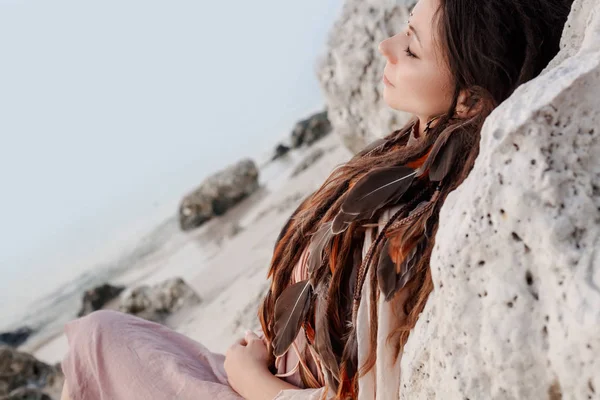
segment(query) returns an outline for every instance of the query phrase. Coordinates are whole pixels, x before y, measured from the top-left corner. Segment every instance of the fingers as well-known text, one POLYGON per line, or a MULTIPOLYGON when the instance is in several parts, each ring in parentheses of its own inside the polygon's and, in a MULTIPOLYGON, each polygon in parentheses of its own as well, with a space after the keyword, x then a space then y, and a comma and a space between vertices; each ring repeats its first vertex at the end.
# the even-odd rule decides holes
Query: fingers
POLYGON ((234 349, 235 347, 242 346, 246 346, 250 343, 256 341, 264 342, 263 341, 263 339, 262 339, 253 332, 251 330, 247 330, 244 337, 237 340, 230 348, 230 349, 234 349))
POLYGON ((245 339, 247 343, 250 343, 252 341, 262 341, 262 339, 255 334, 255 333, 250 330, 247 330, 245 334, 245 339))

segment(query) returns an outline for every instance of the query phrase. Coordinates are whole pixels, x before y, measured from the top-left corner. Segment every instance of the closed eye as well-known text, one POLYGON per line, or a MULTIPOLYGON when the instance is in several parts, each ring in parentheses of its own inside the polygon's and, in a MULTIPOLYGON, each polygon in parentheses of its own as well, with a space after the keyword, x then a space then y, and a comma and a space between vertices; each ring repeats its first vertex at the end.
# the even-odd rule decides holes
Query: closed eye
POLYGON ((417 58, 419 58, 411 51, 409 46, 407 46, 405 50, 405 54, 406 53, 408 57, 417 58))

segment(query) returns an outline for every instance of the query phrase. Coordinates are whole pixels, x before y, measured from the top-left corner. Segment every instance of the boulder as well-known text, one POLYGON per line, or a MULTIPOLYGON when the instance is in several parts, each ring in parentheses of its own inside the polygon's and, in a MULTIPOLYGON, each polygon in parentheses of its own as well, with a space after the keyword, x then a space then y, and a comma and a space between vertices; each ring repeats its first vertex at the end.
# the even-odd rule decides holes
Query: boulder
POLYGON ((60 394, 60 390, 64 381, 64 377, 59 367, 49 365, 38 360, 30 354, 18 351, 8 346, 0 346, 0 399, 8 399, 12 400, 23 399, 37 399, 46 400, 50 398, 49 393, 55 396, 60 394))
POLYGON ((187 306, 199 304, 201 300, 194 290, 187 285, 183 279, 179 278, 173 278, 153 286, 143 285, 127 290, 122 294, 119 306, 119 311, 135 315, 145 319, 157 322, 162 322, 169 315, 187 306))
POLYGON ((14 331, 0 333, 0 345, 7 345, 15 348, 26 342, 29 337, 35 331, 28 327, 21 327, 14 331))
POLYGON ((576 0, 564 34, 561 52, 541 76, 517 89, 513 95, 493 112, 484 125, 479 156, 470 175, 460 187, 449 195, 440 213, 440 225, 431 261, 434 291, 409 338, 402 359, 400 399, 599 399, 600 393, 600 209, 600 2, 576 0))
POLYGON ((103 308, 105 304, 117 297, 121 294, 125 288, 124 286, 114 286, 106 283, 86 291, 83 296, 81 308, 77 315, 80 317, 84 316, 92 312, 103 308))
POLYGON ((309 146, 331 132, 331 124, 328 118, 328 111, 324 111, 313 115, 296 123, 291 135, 291 144, 292 148, 298 148, 302 146, 309 146))
POLYGON ((345 145, 353 152, 357 152, 373 140, 388 134, 408 121, 411 115, 393 110, 386 105, 382 98, 383 87, 382 78, 386 60, 378 51, 378 46, 381 41, 396 34, 405 27, 409 12, 417 0, 376 1, 346 0, 341 13, 329 35, 326 54, 318 61, 318 78, 327 103, 328 115, 334 131, 340 135, 345 145))
POLYGON ((274 155, 272 156, 271 161, 277 160, 285 155, 291 150, 290 147, 283 144, 278 144, 275 149, 274 151, 274 155))
POLYGON ((198 188, 184 198, 180 204, 179 213, 180 228, 185 231, 196 228, 212 218, 223 214, 243 199, 257 190, 259 186, 259 171, 255 163, 249 159, 245 159, 205 179, 198 188))

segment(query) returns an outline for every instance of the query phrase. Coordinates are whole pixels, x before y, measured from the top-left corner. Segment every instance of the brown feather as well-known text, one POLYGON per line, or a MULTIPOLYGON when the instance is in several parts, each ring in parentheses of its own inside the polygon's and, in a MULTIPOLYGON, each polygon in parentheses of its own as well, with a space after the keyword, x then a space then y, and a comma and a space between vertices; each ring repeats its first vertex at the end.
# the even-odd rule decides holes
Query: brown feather
POLYGON ((376 168, 364 176, 358 181, 348 193, 341 206, 340 211, 333 220, 332 230, 334 235, 343 232, 351 222, 364 219, 369 219, 380 209, 386 205, 392 200, 398 200, 410 187, 416 174, 416 170, 403 166, 376 168))
POLYGON ((396 292, 403 288, 406 284, 414 275, 414 270, 426 246, 426 240, 419 237, 417 243, 408 246, 409 250, 403 250, 405 243, 401 243, 401 239, 397 236, 386 241, 381 251, 377 269, 377 277, 378 285, 385 297, 387 302, 394 296, 396 292))
POLYGON ((436 190, 429 201, 421 201, 406 217, 399 220, 390 226, 388 233, 389 236, 397 236, 400 232, 403 237, 403 241, 410 237, 418 237, 422 236, 426 229, 426 224, 433 212, 435 206, 439 198, 439 190, 436 190), (423 223, 414 223, 419 218, 423 220, 423 223))
POLYGON ((275 336, 272 343, 274 356, 279 357, 286 353, 296 338, 301 327, 310 309, 313 290, 309 280, 305 280, 296 283, 285 289, 277 299, 275 306, 275 311, 274 332, 275 336))
MULTIPOLYGON (((327 300, 324 295, 318 297, 316 301, 315 320, 315 337, 314 346, 321 359, 324 368, 328 371, 327 375, 330 387, 337 391, 337 386, 339 382, 339 362, 335 355, 332 347, 329 326, 327 308, 327 300)), ((328 289, 324 288, 321 290, 325 291, 328 289)))
POLYGON ((333 239, 330 249, 328 259, 329 257, 329 271, 334 276, 337 268, 338 257, 341 255, 340 254, 342 239, 350 239, 348 238, 344 238, 343 235, 336 235, 333 239))
POLYGON ((352 320, 355 321, 362 293, 362 289, 366 273, 373 261, 373 256, 377 253, 377 249, 381 250, 383 237, 384 237, 388 228, 402 215, 403 215, 410 204, 410 202, 403 206, 393 215, 392 215, 378 234, 374 228, 371 233, 374 238, 372 243, 365 257, 358 270, 356 281, 356 287, 355 287, 352 311, 352 320))
POLYGON ((342 211, 340 211, 336 216, 333 221, 332 229, 334 234, 338 234, 344 232, 342 231, 346 230, 353 218, 353 216, 346 214, 342 211))
POLYGON ((411 268, 411 265, 415 259, 415 257, 419 249, 419 246, 421 242, 418 243, 418 244, 412 247, 408 254, 404 259, 398 266, 397 271, 396 269, 397 274, 402 275, 406 274, 411 268))
POLYGON ((396 268, 396 264, 390 253, 390 240, 386 240, 385 244, 384 244, 379 257, 379 261, 377 267, 377 276, 378 286, 386 298, 395 290, 397 278, 396 268))
POLYGON ((308 267, 308 273, 311 279, 316 275, 312 273, 319 269, 323 264, 323 251, 326 245, 333 236, 331 230, 332 222, 327 222, 322 225, 312 236, 308 250, 309 253, 307 261, 308 267))
POLYGON ((422 257, 427 245, 427 240, 423 239, 414 247, 410 253, 402 263, 400 267, 400 272, 397 276, 396 285, 395 289, 390 295, 389 299, 386 296, 386 301, 392 298, 395 294, 397 292, 405 287, 406 285, 415 274, 417 265, 421 261, 422 257))
POLYGON ((416 176, 420 176, 428 171, 429 180, 435 182, 442 181, 451 169, 456 160, 456 155, 460 153, 460 151, 462 140, 462 135, 458 132, 451 132, 452 134, 449 133, 447 137, 441 137, 433 146, 428 158, 418 170, 416 176))
MULTIPOLYGON (((388 301, 397 291, 398 281, 402 279, 403 274, 401 270, 402 263, 411 251, 414 249, 421 237, 425 226, 421 227, 421 224, 410 224, 422 215, 432 210, 434 204, 438 197, 435 194, 430 202, 419 200, 426 194, 427 188, 421 191, 391 217, 382 231, 384 235, 390 237, 382 244, 378 260, 375 261, 377 265, 376 270, 378 286, 388 301), (409 213, 403 218, 399 218, 407 213, 402 210, 407 210, 416 204, 418 205, 409 213)), ((404 277, 410 279, 411 275, 407 275, 404 277)), ((367 259, 367 263, 372 262, 367 259)), ((362 278, 362 273, 358 275, 362 278)))
POLYGON ((380 206, 388 199, 399 192, 404 192, 410 187, 415 173, 414 169, 408 168, 403 166, 393 167, 377 168, 370 172, 358 181, 349 193, 341 207, 344 212, 350 214, 358 214, 372 211, 372 209, 380 206))
POLYGON ((353 329, 348 336, 342 356, 342 360, 340 367, 340 381, 336 398, 340 398, 344 399, 348 398, 355 399, 357 396, 357 388, 355 384, 356 380, 354 378, 358 370, 357 366, 358 354, 358 347, 356 331, 353 329))
MULTIPOLYGON (((298 371, 303 382, 307 382, 306 383, 307 388, 317 388, 322 387, 323 384, 319 382, 318 377, 315 377, 306 361, 310 356, 310 350, 309 346, 305 346, 303 354, 299 357, 300 367, 298 371)), ((298 349, 297 345, 295 349, 298 349)))
POLYGON ((459 135, 452 135, 448 141, 447 145, 443 147, 440 153, 430 167, 429 176, 430 181, 438 182, 444 179, 452 167, 453 162, 455 161, 455 157, 459 150, 460 144, 460 139, 459 135))

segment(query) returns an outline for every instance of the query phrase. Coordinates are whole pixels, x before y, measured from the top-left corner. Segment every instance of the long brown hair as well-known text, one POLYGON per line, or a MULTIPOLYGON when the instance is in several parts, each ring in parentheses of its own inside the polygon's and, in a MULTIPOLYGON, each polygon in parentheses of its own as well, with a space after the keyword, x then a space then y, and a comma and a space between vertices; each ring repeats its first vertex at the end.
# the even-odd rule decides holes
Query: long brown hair
MULTIPOLYGON (((407 301, 399 302, 398 290, 389 292, 392 307, 399 315, 397 325, 388 338, 393 343, 399 356, 433 288, 429 264, 438 226, 438 216, 445 199, 470 173, 479 152, 480 132, 486 117, 521 84, 537 76, 558 51, 561 33, 573 0, 440 0, 440 7, 436 15, 440 45, 444 52, 455 86, 454 97, 450 108, 420 140, 409 144, 408 140, 417 119, 363 150, 346 163, 334 170, 322 186, 299 206, 282 230, 276 243, 268 277, 273 280, 258 315, 271 352, 276 334, 276 302, 290 284, 294 267, 320 227, 339 218, 357 186, 375 173, 394 167, 405 167, 419 171, 419 175, 400 197, 374 208, 368 218, 348 219, 343 230, 334 235, 324 248, 323 264, 328 267, 315 270, 318 276, 311 278, 316 289, 314 296, 325 303, 327 335, 332 358, 320 353, 322 365, 337 363, 328 373, 337 372, 325 384, 337 393, 337 398, 356 398, 358 391, 358 378, 370 370, 376 362, 377 314, 372 312, 370 319, 370 353, 364 365, 358 365, 355 325, 356 306, 360 300, 362 284, 367 278, 375 289, 382 279, 371 266, 381 262, 384 247, 395 264, 399 265, 411 258, 410 272, 400 286, 407 301), (392 206, 402 206, 375 238, 365 260, 360 256, 367 224, 376 222, 384 209, 392 206), (469 92, 469 105, 477 108, 477 113, 466 120, 456 118, 455 111, 461 91, 469 92), (431 177, 434 167, 436 178, 431 177)), ((310 343, 314 338, 316 315, 314 307, 309 307, 303 322, 310 343)), ((381 291, 372 290, 370 300, 373 311, 381 291)), ((304 385, 313 388, 318 383, 302 374, 304 385)))

